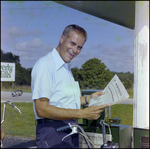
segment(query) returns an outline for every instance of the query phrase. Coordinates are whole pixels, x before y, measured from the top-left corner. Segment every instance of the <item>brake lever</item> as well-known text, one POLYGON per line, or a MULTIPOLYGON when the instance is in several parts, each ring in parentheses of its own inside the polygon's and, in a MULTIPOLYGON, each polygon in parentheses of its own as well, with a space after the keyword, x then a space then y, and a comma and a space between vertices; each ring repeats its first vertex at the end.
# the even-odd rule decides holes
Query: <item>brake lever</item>
POLYGON ((16 104, 11 103, 11 107, 12 107, 21 114, 23 113, 14 105, 16 104))
POLYGON ((64 137, 63 136, 62 141, 67 137, 72 135, 76 133, 78 133, 77 128, 78 127, 72 127, 72 126, 69 122, 69 125, 72 130, 72 132, 64 137))

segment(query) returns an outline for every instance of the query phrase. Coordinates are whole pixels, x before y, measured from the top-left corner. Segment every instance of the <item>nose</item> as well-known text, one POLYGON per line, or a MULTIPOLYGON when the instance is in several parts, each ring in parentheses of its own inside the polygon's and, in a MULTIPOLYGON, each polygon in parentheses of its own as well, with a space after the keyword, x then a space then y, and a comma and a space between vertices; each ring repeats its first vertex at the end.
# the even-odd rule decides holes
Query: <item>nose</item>
POLYGON ((73 50, 73 52, 76 54, 78 50, 76 45, 75 47, 74 45, 73 50))

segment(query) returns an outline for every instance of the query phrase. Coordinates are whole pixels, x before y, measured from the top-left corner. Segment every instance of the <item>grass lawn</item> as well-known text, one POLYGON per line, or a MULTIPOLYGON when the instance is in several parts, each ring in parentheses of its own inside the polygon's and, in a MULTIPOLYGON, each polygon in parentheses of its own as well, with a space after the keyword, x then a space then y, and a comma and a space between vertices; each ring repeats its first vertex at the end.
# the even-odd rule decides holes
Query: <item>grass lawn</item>
POLYGON ((127 104, 118 104, 111 106, 111 117, 114 118, 119 118, 121 119, 121 123, 119 124, 132 125, 133 127, 133 105, 127 104))
POLYGON ((7 87, 2 86, 1 89, 1 91, 6 91, 11 92, 15 90, 22 90, 24 92, 31 93, 31 86, 15 86, 12 88, 11 86, 7 87))
MULTIPOLYGON (((5 114, 5 120, 3 124, 2 123, 3 130, 4 128, 5 135, 17 136, 21 136, 35 138, 35 122, 35 118, 34 114, 33 107, 32 103, 28 103, 22 102, 20 103, 15 103, 16 106, 21 110, 22 114, 19 113, 13 108, 8 104, 7 103, 5 114)), ((1 103, 1 119, 2 117, 3 103, 1 103)))
MULTIPOLYGON (((15 103, 16 106, 21 110, 22 114, 20 114, 16 111, 8 104, 7 103, 5 114, 5 120, 3 124, 2 123, 3 130, 4 128, 5 135, 16 136, 21 136, 26 137, 35 138, 36 129, 35 124, 35 120, 32 103, 28 103, 22 102, 20 103, 15 103)), ((111 117, 114 118, 119 118, 121 119, 121 123, 119 124, 132 125, 133 125, 133 105, 116 104, 118 105, 113 105, 111 108, 111 117)), ((1 119, 2 117, 3 103, 1 103, 1 119)))

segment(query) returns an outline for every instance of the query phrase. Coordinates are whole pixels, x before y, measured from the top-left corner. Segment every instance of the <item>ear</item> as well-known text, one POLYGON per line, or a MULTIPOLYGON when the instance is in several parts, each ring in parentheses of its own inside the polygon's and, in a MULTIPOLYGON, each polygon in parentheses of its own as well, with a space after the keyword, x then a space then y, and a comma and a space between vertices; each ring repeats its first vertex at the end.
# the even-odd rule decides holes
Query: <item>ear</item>
POLYGON ((65 36, 63 35, 61 35, 60 41, 61 45, 65 39, 65 36))

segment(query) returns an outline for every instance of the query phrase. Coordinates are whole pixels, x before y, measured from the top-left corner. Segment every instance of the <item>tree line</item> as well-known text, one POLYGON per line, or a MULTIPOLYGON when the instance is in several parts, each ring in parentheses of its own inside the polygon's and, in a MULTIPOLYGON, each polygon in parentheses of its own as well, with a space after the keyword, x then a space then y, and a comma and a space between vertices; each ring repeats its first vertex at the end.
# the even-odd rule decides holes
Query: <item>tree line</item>
MULTIPOLYGON (((94 59, 90 59, 83 64, 80 69, 76 67, 72 68, 71 70, 75 80, 79 82, 80 88, 85 89, 104 89, 105 87, 116 73, 126 88, 127 89, 132 88, 134 80, 133 79, 133 73, 127 72, 126 73, 122 72, 114 72, 109 70, 104 63, 100 62, 102 61, 96 58, 92 58, 94 59)), ((11 62, 16 64, 15 78, 15 82, 16 86, 19 85, 31 86, 31 74, 32 68, 23 68, 20 63, 20 57, 9 52, 5 53, 1 50, 1 62, 11 62)), ((10 85, 12 83, 10 82, 4 82, 3 85, 5 87, 10 85)))

